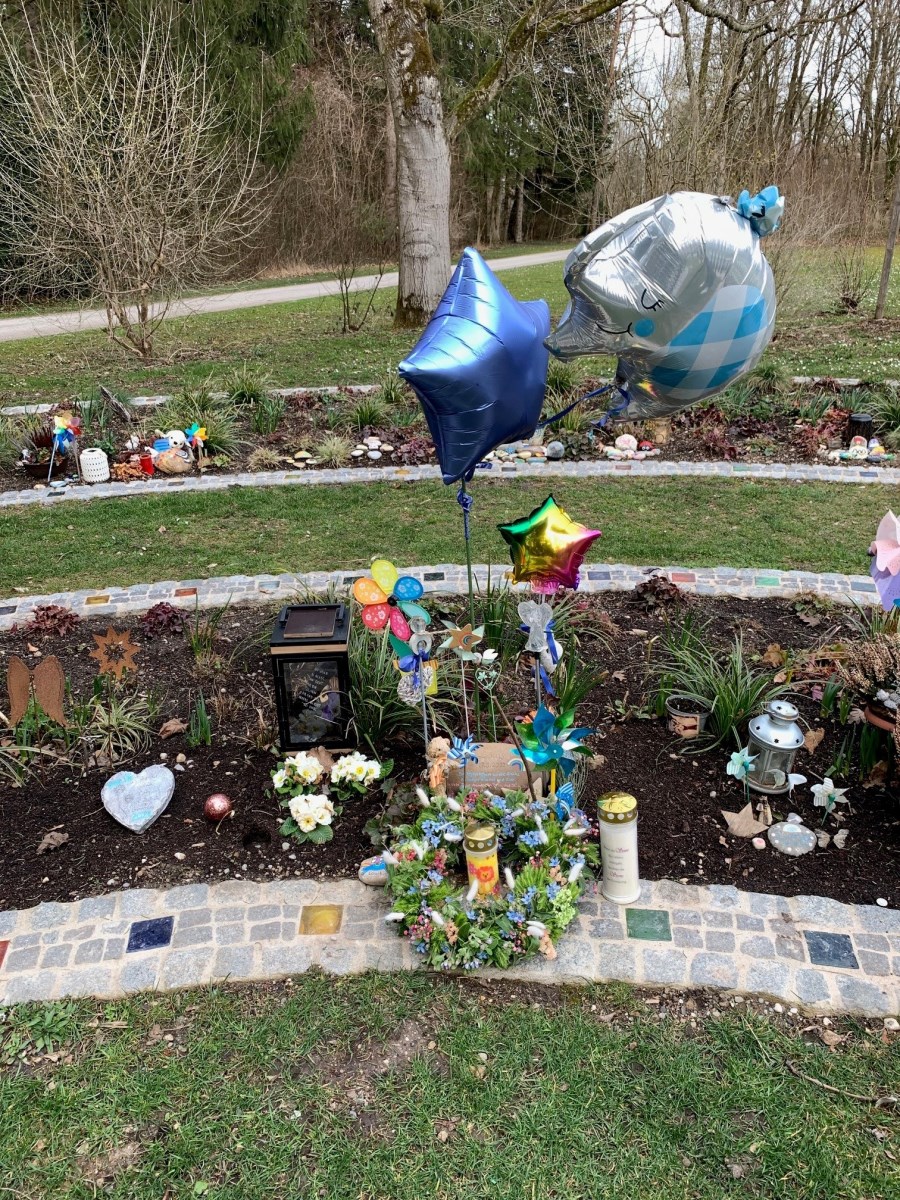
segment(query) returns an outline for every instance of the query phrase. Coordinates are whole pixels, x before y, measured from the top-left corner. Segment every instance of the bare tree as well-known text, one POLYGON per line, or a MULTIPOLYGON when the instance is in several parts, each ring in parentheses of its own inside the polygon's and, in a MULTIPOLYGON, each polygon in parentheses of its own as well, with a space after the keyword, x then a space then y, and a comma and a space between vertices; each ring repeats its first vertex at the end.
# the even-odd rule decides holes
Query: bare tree
POLYGON ((177 46, 166 13, 151 5, 135 36, 88 39, 78 24, 60 17, 39 27, 26 16, 20 32, 0 23, 0 88, 5 116, 0 124, 0 224, 5 224, 18 283, 40 286, 49 277, 106 306, 109 337, 145 360, 152 354, 154 334, 173 299, 187 288, 209 282, 259 220, 261 211, 253 181, 257 144, 236 144, 212 88, 202 41, 199 52, 177 46))

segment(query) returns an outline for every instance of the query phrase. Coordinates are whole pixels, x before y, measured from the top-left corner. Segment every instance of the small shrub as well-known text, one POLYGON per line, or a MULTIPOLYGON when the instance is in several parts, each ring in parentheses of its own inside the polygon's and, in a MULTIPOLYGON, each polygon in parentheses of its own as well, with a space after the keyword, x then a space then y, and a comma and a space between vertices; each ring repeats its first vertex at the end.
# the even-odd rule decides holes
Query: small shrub
POLYGON ((195 605, 193 618, 185 623, 183 627, 186 638, 196 664, 200 670, 209 670, 217 664, 216 644, 219 637, 219 628, 230 605, 230 599, 226 604, 212 609, 205 613, 201 612, 199 604, 195 605))
POLYGON ((330 434, 322 439, 316 447, 314 453, 316 458, 331 466, 338 467, 349 461, 353 447, 353 443, 345 437, 339 434, 330 434))
POLYGON ((352 422, 355 427, 360 430, 384 425, 387 418, 385 408, 382 402, 375 393, 360 397, 352 413, 352 422))
POLYGON ((869 393, 867 409, 871 413, 876 424, 880 431, 892 433, 900 428, 900 389, 889 384, 885 384, 869 393))
POLYGON ((382 379, 379 392, 377 394, 382 404, 391 407, 403 405, 408 401, 409 395, 408 386, 395 370, 389 370, 382 379))
POLYGON ((139 693, 125 693, 115 687, 104 676, 98 676, 95 682, 93 695, 84 713, 77 713, 76 717, 83 726, 82 741, 87 753, 109 763, 132 759, 150 746, 154 731, 151 726, 153 709, 147 697, 139 693))
POLYGON ((62 606, 53 605, 36 606, 31 619, 23 626, 26 632, 60 637, 65 636, 73 631, 81 621, 80 616, 71 610, 62 606))
POLYGON ((551 356, 548 365, 546 384, 546 390, 548 398, 560 400, 567 400, 572 398, 572 394, 580 384, 582 376, 580 367, 574 362, 561 360, 551 356))
POLYGON ((257 471, 276 470, 283 466, 282 456, 277 450, 267 446, 259 446, 252 451, 248 459, 248 466, 251 471, 257 471))
POLYGON ((149 609, 140 619, 140 624, 144 636, 153 638, 163 634, 180 632, 184 626, 185 615, 182 611, 165 602, 160 602, 149 609))
POLYGON ((647 609, 651 611, 662 609, 675 602, 683 600, 683 591, 663 573, 653 573, 646 579, 636 585, 635 594, 640 597, 647 609))
POLYGON ((251 420, 252 428, 257 434, 265 436, 275 433, 284 417, 287 408, 285 398, 276 394, 264 394, 254 405, 251 420))
POLYGON ((241 365, 229 372, 224 381, 224 389, 231 404, 238 406, 258 406, 268 398, 271 378, 267 373, 259 370, 248 362, 244 361, 241 365))

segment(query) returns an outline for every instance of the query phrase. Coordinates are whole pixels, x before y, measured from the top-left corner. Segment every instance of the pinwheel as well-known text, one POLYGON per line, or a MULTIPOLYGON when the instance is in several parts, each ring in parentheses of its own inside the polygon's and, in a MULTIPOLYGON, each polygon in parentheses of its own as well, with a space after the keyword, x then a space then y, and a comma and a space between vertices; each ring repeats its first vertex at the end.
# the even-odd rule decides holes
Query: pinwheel
POLYGON ((62 455, 67 453, 70 446, 81 433, 81 419, 68 412, 59 412, 54 417, 54 429, 50 462, 48 474, 48 483, 52 475, 55 458, 58 453, 62 455))
POLYGON ((541 702, 541 682, 550 695, 555 695, 550 678, 556 669, 561 653, 561 647, 553 633, 553 611, 549 603, 530 600, 519 603, 517 611, 522 623, 520 629, 528 635, 526 646, 526 650, 534 656, 535 672, 534 670, 538 706, 541 702))
POLYGON ((484 625, 474 628, 470 623, 460 627, 456 626, 451 621, 443 620, 448 635, 440 646, 440 650, 450 650, 456 653, 461 662, 479 662, 482 656, 475 650, 484 637, 484 625))
POLYGON ((889 510, 881 520, 874 540, 868 550, 872 557, 870 572, 876 584, 884 609, 889 612, 900 603, 900 520, 889 510))
POLYGON ((476 752, 480 747, 470 735, 463 739, 453 736, 452 745, 448 753, 450 759, 460 764, 464 768, 469 763, 478 763, 478 758, 476 752))
POLYGON ((190 446, 196 450, 202 450, 203 445, 207 439, 207 432, 205 427, 202 427, 196 422, 184 431, 186 440, 190 446))
POLYGON ((407 618, 417 617, 429 625, 431 616, 417 602, 425 592, 421 582, 410 576, 400 576, 395 566, 386 559, 375 559, 371 565, 371 578, 363 578, 356 580, 353 586, 353 595, 362 606, 362 619, 367 628, 377 632, 389 625, 390 631, 400 642, 408 642, 411 634, 411 629, 407 618))
POLYGON ((591 751, 581 743, 595 731, 588 727, 576 727, 572 725, 574 711, 563 712, 556 716, 542 704, 530 722, 516 723, 522 747, 514 752, 540 769, 560 772, 567 779, 577 764, 577 755, 587 755, 591 751))

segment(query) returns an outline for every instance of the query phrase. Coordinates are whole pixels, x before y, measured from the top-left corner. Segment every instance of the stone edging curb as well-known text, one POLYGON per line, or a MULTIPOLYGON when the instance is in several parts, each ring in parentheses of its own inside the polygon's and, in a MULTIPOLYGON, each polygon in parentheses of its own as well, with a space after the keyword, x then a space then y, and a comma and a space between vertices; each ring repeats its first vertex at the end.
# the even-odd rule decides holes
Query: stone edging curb
MULTIPOLYGON (((0 1004, 78 996, 113 997, 147 990, 170 990, 215 982, 282 978, 316 966, 336 975, 415 968, 417 960, 409 944, 383 923, 389 905, 383 892, 348 879, 321 883, 302 880, 266 883, 235 880, 212 885, 191 883, 164 891, 136 889, 69 903, 43 903, 29 910, 0 913, 0 1004), (333 933, 314 932, 323 918, 333 933)), ((494 976, 553 984, 616 980, 634 984, 705 987, 766 995, 819 1012, 850 1012, 868 1016, 891 1016, 900 1009, 900 911, 810 896, 790 898, 740 891, 732 886, 697 887, 662 881, 642 884, 637 904, 624 910, 591 889, 579 905, 580 912, 559 944, 557 960, 538 959, 494 976)))
MULTIPOLYGON (((175 582, 170 581, 0 599, 0 631, 29 618, 37 606, 52 604, 64 606, 83 616, 110 616, 144 611, 162 600, 178 607, 209 607, 229 603, 289 603, 308 593, 323 593, 331 589, 345 593, 365 570, 298 574, 216 577, 175 582)), ((811 592, 842 605, 879 603, 875 581, 866 576, 755 569, 714 568, 644 567, 622 564, 596 564, 582 570, 580 592, 630 591, 653 570, 660 570, 686 592, 699 595, 753 598, 789 597, 811 592)), ((459 564, 439 564, 432 566, 404 567, 404 573, 420 579, 428 593, 467 594, 466 568, 459 564)), ((507 575, 508 565, 473 564, 473 575, 482 589, 507 575)), ((529 590, 522 584, 517 590, 529 590)))
MULTIPOLYGON (((895 485, 900 483, 900 468, 844 467, 808 464, 749 464, 722 462, 598 461, 557 461, 534 459, 521 462, 494 463, 478 472, 479 481, 494 481, 520 477, 611 478, 649 479, 678 476, 739 480, 767 480, 801 483, 816 482, 895 485)), ((221 490, 249 487, 304 486, 402 482, 440 481, 442 472, 434 465, 291 470, 182 476, 164 479, 152 478, 123 483, 72 484, 62 489, 26 489, 0 493, 0 508, 135 496, 221 490)))

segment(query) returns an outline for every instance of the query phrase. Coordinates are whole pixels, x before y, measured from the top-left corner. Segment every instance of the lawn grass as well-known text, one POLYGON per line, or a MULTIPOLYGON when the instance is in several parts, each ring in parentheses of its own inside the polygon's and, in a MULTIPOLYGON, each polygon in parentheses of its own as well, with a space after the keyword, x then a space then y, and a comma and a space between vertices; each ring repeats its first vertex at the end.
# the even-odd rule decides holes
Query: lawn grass
MULTIPOLYGON (((0 1189, 27 1200, 108 1196, 116 1200, 269 1200, 286 1196, 335 1200, 593 1200, 623 1196, 637 1200, 738 1200, 857 1200, 897 1194, 896 1124, 889 1114, 791 1075, 785 1063, 841 1091, 877 1096, 900 1088, 899 1049, 847 1021, 848 1038, 836 1053, 740 1009, 691 1023, 661 1016, 622 986, 528 993, 418 975, 332 979, 308 974, 289 986, 215 989, 101 1004, 87 1001, 66 1007, 61 1061, 20 1070, 0 1067, 0 1189), (401 1045, 411 1035, 418 1051, 408 1062, 401 1045)), ((37 1005, 14 1016, 40 1021, 37 1005)))
MULTIPOLYGON (((416 340, 416 333, 392 329, 394 291, 389 288, 377 294, 371 318, 359 334, 340 334, 339 299, 332 297, 166 321, 157 336, 157 359, 146 367, 96 331, 0 344, 0 404, 58 401, 99 383, 132 395, 176 391, 222 374, 246 360, 270 374, 275 385, 288 386, 377 382, 402 359, 416 340)), ((780 359, 793 375, 857 376, 872 380, 900 377, 900 271, 895 271, 889 295, 888 319, 876 327, 864 316, 842 317, 831 314, 837 293, 832 254, 809 250, 795 264, 796 277, 780 310, 776 338, 768 353, 780 359)), ((547 298, 556 320, 566 303, 562 262, 504 272, 503 283, 520 299, 547 298)), ((582 359, 588 372, 609 374, 612 360, 582 359)), ((876 268, 880 251, 869 252, 869 268, 876 268)))
MULTIPOLYGON (((404 565, 465 561, 461 521, 453 490, 436 483, 354 484, 337 487, 236 488, 223 492, 172 494, 4 510, 0 523, 0 595, 65 590, 217 575, 298 572, 366 567, 374 555, 385 555, 404 565)), ((495 525, 523 516, 552 492, 575 519, 604 532, 588 560, 653 565, 761 567, 864 574, 868 568, 867 549, 881 516, 895 499, 890 487, 703 480, 674 477, 655 480, 595 479, 475 480, 472 553, 475 561, 509 562, 495 525)))

